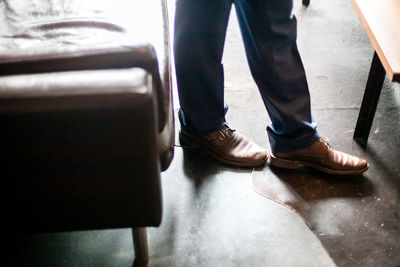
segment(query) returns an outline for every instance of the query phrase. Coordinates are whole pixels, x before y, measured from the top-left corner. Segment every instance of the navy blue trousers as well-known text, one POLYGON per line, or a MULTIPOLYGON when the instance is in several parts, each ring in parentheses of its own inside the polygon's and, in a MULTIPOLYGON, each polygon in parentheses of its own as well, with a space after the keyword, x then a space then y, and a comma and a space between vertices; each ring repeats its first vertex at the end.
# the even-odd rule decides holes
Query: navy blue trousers
MULTIPOLYGON (((229 15, 233 3, 235 6, 248 61, 252 75, 258 87, 272 123, 266 127, 272 152, 284 152, 307 147, 319 137, 316 128, 316 124, 312 118, 308 85, 303 65, 296 45, 297 31, 296 19, 292 13, 293 4, 292 0, 177 0, 176 5, 174 44, 174 51, 178 89, 180 103, 179 118, 181 126, 198 135, 202 135, 213 132, 226 124, 225 117, 228 107, 224 100, 224 71, 221 63, 229 15)), ((258 114, 248 114, 250 119, 258 114)))

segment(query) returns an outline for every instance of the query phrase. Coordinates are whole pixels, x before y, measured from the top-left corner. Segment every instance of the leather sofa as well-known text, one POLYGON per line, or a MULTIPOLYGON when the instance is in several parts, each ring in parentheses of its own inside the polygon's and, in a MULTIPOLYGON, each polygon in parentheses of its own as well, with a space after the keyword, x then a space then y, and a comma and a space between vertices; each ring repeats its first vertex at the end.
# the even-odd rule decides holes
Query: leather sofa
POLYGON ((49 232, 133 227, 136 263, 147 262, 146 226, 160 226, 162 215, 162 200, 160 180, 160 171, 167 169, 173 157, 174 139, 174 127, 171 91, 167 6, 164 0, 124 0, 102 1, 76 0, 46 0, 37 1, 5 0, 0 3, 0 140, 0 166, 3 173, 1 191, 5 228, 9 232, 49 232))

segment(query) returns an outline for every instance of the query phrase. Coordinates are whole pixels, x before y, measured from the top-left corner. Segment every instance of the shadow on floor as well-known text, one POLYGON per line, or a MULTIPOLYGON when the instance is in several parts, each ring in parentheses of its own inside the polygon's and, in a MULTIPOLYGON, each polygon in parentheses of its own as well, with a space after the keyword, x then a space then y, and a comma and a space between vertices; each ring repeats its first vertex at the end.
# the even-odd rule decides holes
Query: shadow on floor
POLYGON ((305 167, 297 170, 287 170, 271 167, 257 170, 253 173, 253 188, 260 194, 286 206, 300 214, 313 232, 318 236, 332 258, 338 266, 393 266, 393 263, 400 262, 400 228, 398 224, 400 214, 399 210, 400 202, 398 188, 391 187, 397 182, 392 179, 394 183, 382 183, 388 176, 370 178, 369 174, 357 176, 340 176, 328 175, 305 167))

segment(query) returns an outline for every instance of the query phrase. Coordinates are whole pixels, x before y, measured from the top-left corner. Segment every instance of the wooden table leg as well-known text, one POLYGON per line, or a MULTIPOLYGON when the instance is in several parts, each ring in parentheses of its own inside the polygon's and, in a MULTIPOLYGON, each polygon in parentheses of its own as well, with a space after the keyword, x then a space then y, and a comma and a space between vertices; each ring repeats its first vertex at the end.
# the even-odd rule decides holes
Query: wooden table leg
POLYGON ((382 88, 386 73, 376 52, 375 51, 373 58, 366 87, 355 130, 353 138, 360 144, 364 146, 366 145, 374 117, 376 109, 382 88))

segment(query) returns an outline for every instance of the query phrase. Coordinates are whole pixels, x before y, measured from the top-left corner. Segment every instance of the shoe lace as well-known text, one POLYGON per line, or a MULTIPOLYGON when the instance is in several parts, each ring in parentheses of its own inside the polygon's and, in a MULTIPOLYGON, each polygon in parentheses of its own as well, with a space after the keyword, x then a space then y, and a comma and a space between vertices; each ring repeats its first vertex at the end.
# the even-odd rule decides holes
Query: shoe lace
POLYGON ((230 136, 237 130, 231 129, 227 124, 223 126, 218 132, 218 139, 222 140, 221 141, 227 137, 228 136, 230 136))
POLYGON ((320 141, 326 145, 326 146, 330 147, 329 140, 328 138, 324 137, 320 137, 320 141))

